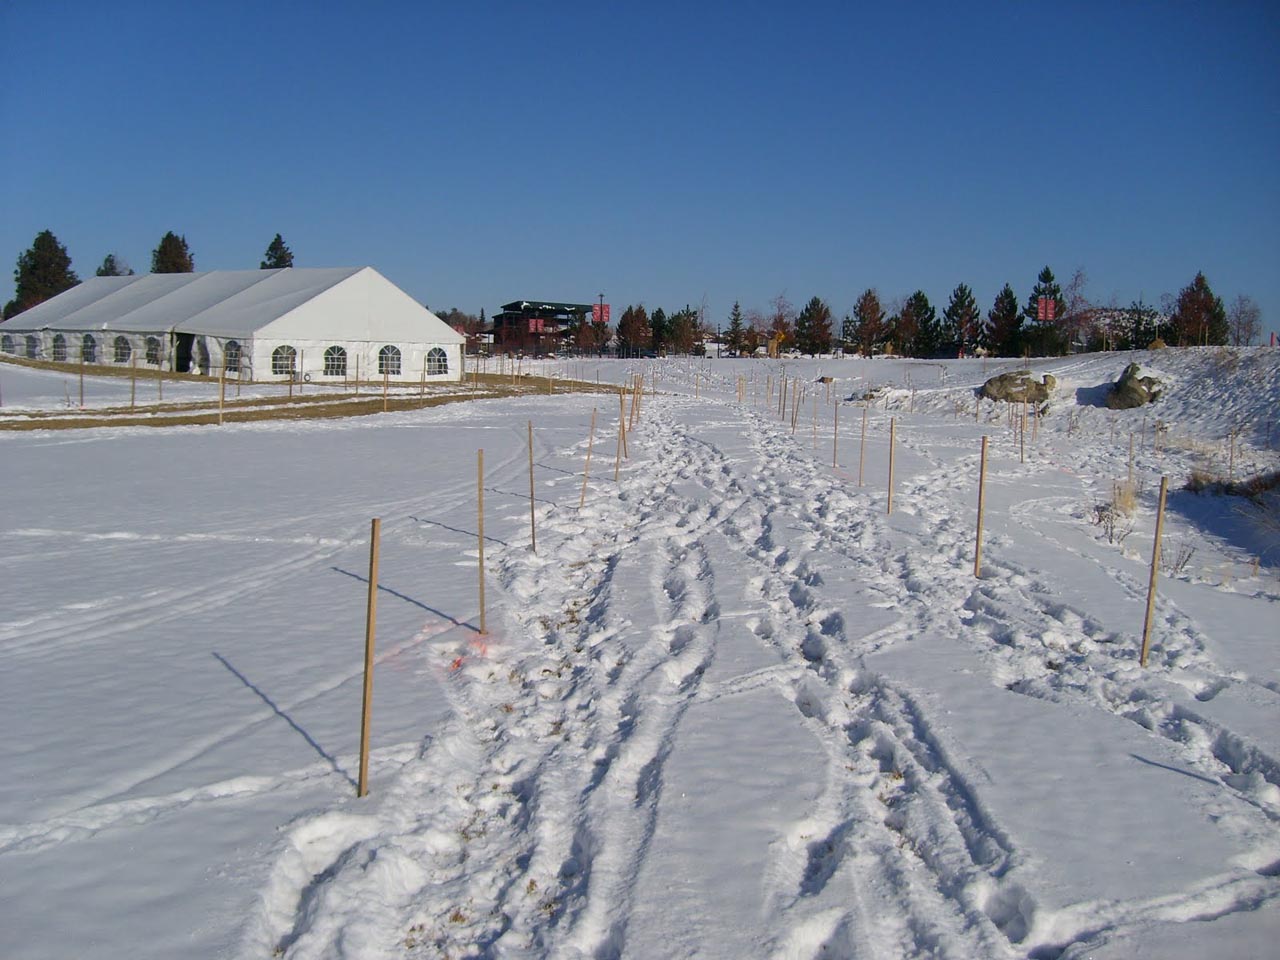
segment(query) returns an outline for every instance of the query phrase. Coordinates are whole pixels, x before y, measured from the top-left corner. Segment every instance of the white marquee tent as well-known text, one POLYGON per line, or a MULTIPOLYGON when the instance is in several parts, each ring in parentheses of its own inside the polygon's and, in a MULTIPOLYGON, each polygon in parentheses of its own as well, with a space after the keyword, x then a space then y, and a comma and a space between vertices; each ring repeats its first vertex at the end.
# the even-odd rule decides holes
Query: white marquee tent
POLYGON ((165 370, 218 375, 225 368, 228 376, 251 380, 295 378, 337 383, 352 379, 406 381, 458 381, 461 377, 464 338, 371 267, 322 269, 298 268, 92 278, 0 324, 0 351, 43 360, 148 366, 165 370))

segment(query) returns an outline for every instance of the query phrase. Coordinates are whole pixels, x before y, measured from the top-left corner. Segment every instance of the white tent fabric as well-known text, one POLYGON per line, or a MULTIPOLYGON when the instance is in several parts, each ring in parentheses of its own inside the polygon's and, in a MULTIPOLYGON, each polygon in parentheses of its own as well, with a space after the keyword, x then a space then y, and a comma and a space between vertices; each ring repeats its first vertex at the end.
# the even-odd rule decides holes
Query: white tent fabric
POLYGON ((92 278, 0 325, 4 350, 47 359, 78 361, 83 348, 89 361, 134 363, 141 359, 165 368, 209 373, 221 368, 257 379, 307 375, 326 378, 354 376, 358 365, 364 378, 387 376, 394 380, 460 379, 464 338, 372 268, 298 268, 92 278), (281 348, 292 351, 293 361, 282 360, 281 348))

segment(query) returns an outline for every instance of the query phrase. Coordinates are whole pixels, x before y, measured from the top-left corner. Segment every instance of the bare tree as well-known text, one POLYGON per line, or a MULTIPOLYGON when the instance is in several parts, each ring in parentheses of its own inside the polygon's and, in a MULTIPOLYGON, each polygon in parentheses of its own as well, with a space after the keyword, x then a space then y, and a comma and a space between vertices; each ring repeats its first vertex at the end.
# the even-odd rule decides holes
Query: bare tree
POLYGON ((783 292, 771 301, 771 311, 768 318, 770 336, 777 336, 782 343, 790 344, 794 339, 794 327, 795 311, 793 306, 783 292))
POLYGON ((1093 308, 1085 293, 1088 282, 1084 267, 1078 267, 1063 292, 1063 297, 1065 304, 1065 315, 1060 320, 1071 344, 1085 341, 1088 327, 1093 319, 1093 308))
POLYGON ((1239 347, 1251 345, 1261 332, 1261 312, 1257 304, 1249 297, 1243 294, 1236 297, 1228 312, 1228 322, 1231 345, 1239 347))

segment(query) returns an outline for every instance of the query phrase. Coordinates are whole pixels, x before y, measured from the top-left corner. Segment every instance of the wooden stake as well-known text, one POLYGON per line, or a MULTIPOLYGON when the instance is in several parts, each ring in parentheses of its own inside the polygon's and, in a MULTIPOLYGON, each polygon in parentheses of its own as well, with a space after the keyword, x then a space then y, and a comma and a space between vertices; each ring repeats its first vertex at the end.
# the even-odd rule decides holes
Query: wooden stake
POLYGON ((620 431, 622 456, 629 460, 629 453, 627 439, 627 432, 625 398, 624 394, 620 393, 620 431))
POLYGON ((131 369, 130 384, 131 388, 130 403, 130 407, 131 411, 135 409, 136 387, 136 357, 131 360, 131 369))
POLYGON ((479 603, 480 635, 487 634, 486 623, 485 594, 484 537, 483 456, 483 449, 479 449, 478 454, 478 560, 479 582, 479 603))
POLYGON ((580 498, 579 509, 581 510, 585 502, 585 494, 587 489, 594 436, 594 429, 597 415, 597 411, 594 407, 592 413, 591 425, 589 431, 589 440, 585 466, 583 484, 580 498))
POLYGON ((371 523, 370 558, 367 601, 365 654, 359 763, 358 798, 368 794, 368 766, 371 723, 372 692, 376 623, 376 608, 378 573, 380 518, 374 518, 371 523))
POLYGON ((887 514, 892 514, 894 469, 895 457, 896 423, 896 418, 891 418, 891 425, 889 449, 888 491, 887 514))
POLYGON ((983 435, 981 443, 980 472, 978 502, 977 525, 975 543, 974 577, 980 579, 982 544, 982 538, 985 503, 985 479, 987 460, 988 437, 983 435))
POLYGON ((837 403, 833 408, 834 412, 833 427, 833 469, 837 467, 838 463, 838 437, 839 415, 839 406, 837 403))
POLYGON ((1148 657, 1151 627, 1154 613, 1156 587, 1160 556, 1163 516, 1167 494, 1167 477, 1162 476, 1161 481, 1151 564, 1148 597, 1144 622, 1140 661, 1140 666, 1145 668, 1148 657))
MULTIPOLYGON (((420 399, 425 398, 425 383, 427 363, 427 359, 424 355, 423 362, 423 368, 420 383, 420 399)), ((463 382, 465 382, 465 351, 463 354, 463 366, 464 370, 462 378, 463 382)))
POLYGON ((531 551, 536 554, 535 496, 534 473, 534 461, 533 438, 532 421, 528 420, 528 444, 530 503, 531 547, 531 551))
POLYGON ((219 386, 219 417, 218 421, 220 427, 224 422, 225 383, 225 367, 220 371, 219 386))
POLYGON ((389 376, 389 369, 384 368, 383 398, 384 402, 384 413, 388 412, 388 398, 389 376))
POLYGON ((861 436, 859 462, 858 483, 859 487, 863 486, 863 480, 865 456, 865 446, 867 427, 868 407, 866 402, 863 403, 863 412, 861 436))
POLYGON ((79 405, 83 410, 84 404, 84 368, 83 345, 82 349, 79 368, 79 405))
POLYGON ((1129 436, 1128 478, 1128 482, 1131 486, 1133 482, 1134 462, 1134 436, 1133 431, 1130 431, 1129 436))
POLYGON ((620 412, 619 428, 615 461, 615 483, 619 482, 620 467, 625 439, 625 420, 620 412))

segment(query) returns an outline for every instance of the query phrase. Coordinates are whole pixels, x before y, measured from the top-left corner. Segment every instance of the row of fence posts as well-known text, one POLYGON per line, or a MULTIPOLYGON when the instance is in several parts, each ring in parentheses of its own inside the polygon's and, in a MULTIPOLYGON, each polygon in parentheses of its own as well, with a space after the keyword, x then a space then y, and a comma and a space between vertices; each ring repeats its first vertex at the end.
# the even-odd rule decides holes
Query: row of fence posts
MULTIPOLYGON (((1156 518, 1156 524, 1150 569, 1146 615, 1143 626, 1140 665, 1147 666, 1159 568, 1164 509, 1167 499, 1167 477, 1162 476, 1156 518)), ((974 557, 974 577, 981 578, 982 537, 984 525, 988 436, 981 437, 977 516, 974 557)), ((1020 463, 1026 463, 1026 430, 1030 420, 1033 444, 1038 438, 1039 409, 1024 400, 1019 411, 1014 404, 1009 404, 1009 420, 1018 437, 1020 463)), ((891 516, 893 508, 896 441, 896 417, 890 417, 886 513, 891 516)), ((859 456, 858 485, 863 486, 868 405, 864 402, 859 456)), ((796 378, 792 378, 790 397, 791 413, 791 431, 794 436, 799 407, 804 401, 804 392, 797 393, 796 378)), ((778 416, 786 422, 788 402, 787 378, 784 372, 781 378, 778 394, 778 416)), ((833 469, 838 465, 839 405, 836 403, 833 421, 833 469)), ((1132 484, 1134 465, 1134 436, 1130 432, 1128 476, 1132 484)), ((740 404, 745 402, 745 381, 739 376, 737 394, 740 404)), ((767 383, 767 396, 771 403, 773 394, 773 380, 770 374, 767 383)), ((816 396, 814 402, 814 445, 816 450, 816 396)), ((1229 474, 1233 472, 1234 438, 1233 434, 1229 474)), ((975 403, 975 422, 978 418, 979 403, 975 403)))
MULTIPOLYGON (((375 517, 371 527, 369 581, 366 620, 366 643, 358 795, 363 798, 368 792, 367 776, 376 615, 376 601, 380 521, 375 517)), ((1167 476, 1161 479, 1139 664, 1146 668, 1155 606, 1164 512, 1167 499, 1167 476)), ((644 394, 644 377, 641 373, 619 390, 619 417, 614 480, 618 481, 622 458, 629 458, 626 433, 638 423, 644 394), (632 407, 626 408, 629 394, 632 407)), ((484 481, 484 450, 477 450, 477 519, 479 634, 487 635, 485 588, 484 481)), ((984 527, 989 437, 984 434, 981 438, 973 574, 979 580, 982 575, 982 542, 984 527)), ((530 550, 536 554, 536 515, 533 424, 531 419, 527 423, 530 504, 530 550)), ((896 417, 890 417, 886 514, 892 514, 896 440, 896 417)), ((582 510, 589 480, 598 410, 593 408, 589 432, 583 480, 578 507, 582 510)), ((859 457, 858 485, 863 486, 868 405, 864 402, 859 457)), ((833 469, 838 464, 839 409, 836 403, 833 419, 833 469)), ((802 398, 793 380, 789 405, 793 427, 802 398)), ((779 391, 779 415, 785 419, 789 409, 785 376, 779 391)), ((738 400, 745 403, 745 382, 738 383, 738 400)), ((1130 479, 1133 466, 1131 433, 1130 440, 1130 479)), ((771 376, 768 388, 771 403, 773 386, 771 376)), ((1021 417, 1025 430, 1026 409, 1021 417)))
MULTIPOLYGON (((376 604, 380 527, 380 518, 374 518, 371 524, 362 715, 357 796, 364 797, 368 791, 368 761, 376 623, 376 604)), ((628 420, 633 430, 641 415, 644 377, 637 374, 628 386, 619 391, 620 410, 615 481, 619 478, 621 459, 629 457, 627 446, 628 420), (628 394, 631 399, 631 409, 627 410, 628 394)), ((484 449, 477 450, 477 519, 479 635, 487 636, 485 583, 484 449)), ((534 433, 532 420, 527 420, 527 429, 530 514, 530 550, 536 554, 536 493, 534 467, 534 433)), ((578 507, 582 509, 588 484, 598 409, 593 408, 589 433, 583 484, 578 507)))

